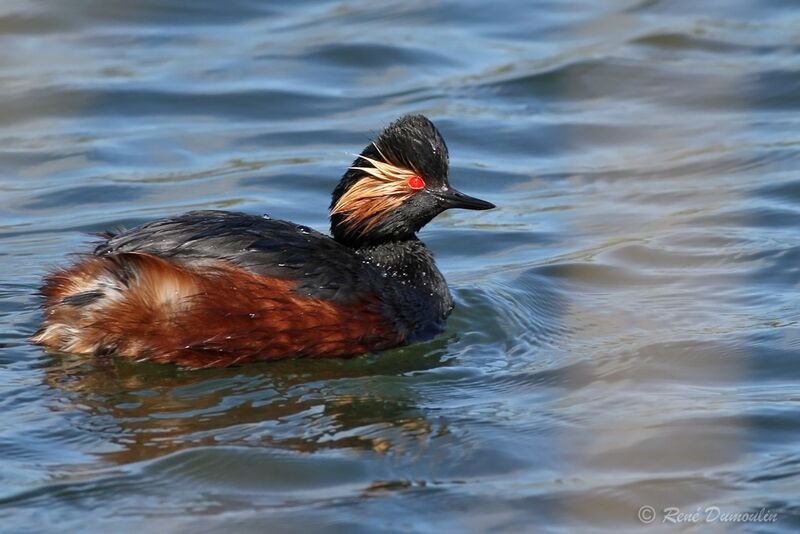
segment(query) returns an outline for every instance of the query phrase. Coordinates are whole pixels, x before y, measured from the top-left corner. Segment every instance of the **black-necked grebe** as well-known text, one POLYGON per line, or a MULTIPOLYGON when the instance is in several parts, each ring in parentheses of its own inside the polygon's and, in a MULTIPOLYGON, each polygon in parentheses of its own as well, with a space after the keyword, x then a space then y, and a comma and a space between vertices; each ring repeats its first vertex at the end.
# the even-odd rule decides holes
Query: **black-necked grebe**
POLYGON ((415 235, 423 226, 447 208, 490 209, 494 204, 462 194, 448 184, 448 148, 434 124, 422 115, 408 115, 392 123, 359 155, 333 192, 330 209, 332 237, 286 221, 226 211, 197 211, 153 222, 116 234, 107 234, 92 254, 70 267, 50 274, 43 283, 44 322, 32 341, 58 351, 93 354, 110 353, 132 358, 176 363, 191 368, 235 365, 254 361, 300 357, 343 357, 381 350, 432 337, 441 331, 453 306, 449 290, 427 247, 415 235))

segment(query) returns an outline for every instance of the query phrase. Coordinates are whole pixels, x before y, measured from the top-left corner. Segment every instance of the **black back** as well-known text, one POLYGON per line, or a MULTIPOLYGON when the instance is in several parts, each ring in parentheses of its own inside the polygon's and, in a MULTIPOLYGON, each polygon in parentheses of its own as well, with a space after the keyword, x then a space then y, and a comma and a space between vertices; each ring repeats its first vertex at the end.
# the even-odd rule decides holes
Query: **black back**
POLYGON ((305 295, 343 302, 356 300, 372 289, 373 281, 381 275, 351 249, 312 229, 285 221, 234 212, 206 210, 189 212, 175 217, 153 221, 111 237, 95 249, 95 254, 99 256, 133 252, 140 252, 188 263, 212 259, 227 261, 260 275, 298 281, 297 291, 305 295))

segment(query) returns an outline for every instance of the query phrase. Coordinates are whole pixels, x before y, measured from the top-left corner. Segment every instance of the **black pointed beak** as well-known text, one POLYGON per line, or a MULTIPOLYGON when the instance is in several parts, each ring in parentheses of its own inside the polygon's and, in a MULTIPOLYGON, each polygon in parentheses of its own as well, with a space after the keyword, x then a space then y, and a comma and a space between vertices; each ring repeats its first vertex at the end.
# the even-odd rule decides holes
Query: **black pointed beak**
POLYGON ((453 188, 449 188, 433 193, 442 203, 445 209, 456 208, 475 210, 488 210, 496 207, 494 204, 474 197, 469 196, 453 188))

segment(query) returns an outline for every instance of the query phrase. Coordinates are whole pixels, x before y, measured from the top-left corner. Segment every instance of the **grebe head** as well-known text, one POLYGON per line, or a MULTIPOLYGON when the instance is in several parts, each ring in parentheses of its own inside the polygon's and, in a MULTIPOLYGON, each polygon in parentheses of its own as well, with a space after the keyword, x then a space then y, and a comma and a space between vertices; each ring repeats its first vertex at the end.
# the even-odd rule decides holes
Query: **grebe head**
POLYGON ((411 238, 426 224, 444 210, 451 208, 482 210, 494 208, 494 204, 463 194, 450 186, 448 177, 449 157, 444 139, 430 120, 421 115, 406 115, 391 124, 371 143, 365 148, 345 174, 333 192, 330 209, 332 234, 338 241, 353 246, 366 245, 411 238))

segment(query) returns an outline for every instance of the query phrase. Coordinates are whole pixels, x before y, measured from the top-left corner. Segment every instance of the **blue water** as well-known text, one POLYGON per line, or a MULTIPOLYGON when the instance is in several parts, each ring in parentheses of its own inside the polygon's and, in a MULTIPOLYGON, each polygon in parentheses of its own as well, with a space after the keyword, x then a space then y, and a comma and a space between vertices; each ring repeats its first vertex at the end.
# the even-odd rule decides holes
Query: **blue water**
POLYGON ((0 513, 0 531, 193 532, 481 532, 709 529, 790 532, 800 528, 800 62, 800 10, 793 0, 458 2, 280 2, 183 0, 13 0, 0 5, 0 513), (446 213, 422 231, 458 301, 445 334, 428 343, 345 361, 292 361, 200 372, 114 359, 49 354, 25 341, 41 320, 36 290, 43 274, 89 248, 93 233, 199 208, 235 209, 285 218, 324 230, 330 191, 355 154, 387 123, 406 112, 426 113, 438 124, 450 147, 453 185, 500 206, 495 211, 446 213), (724 513, 770 511, 775 521, 663 523, 669 506, 688 513, 717 506, 724 513), (654 523, 646 527, 637 516, 642 506, 654 507, 654 523))

